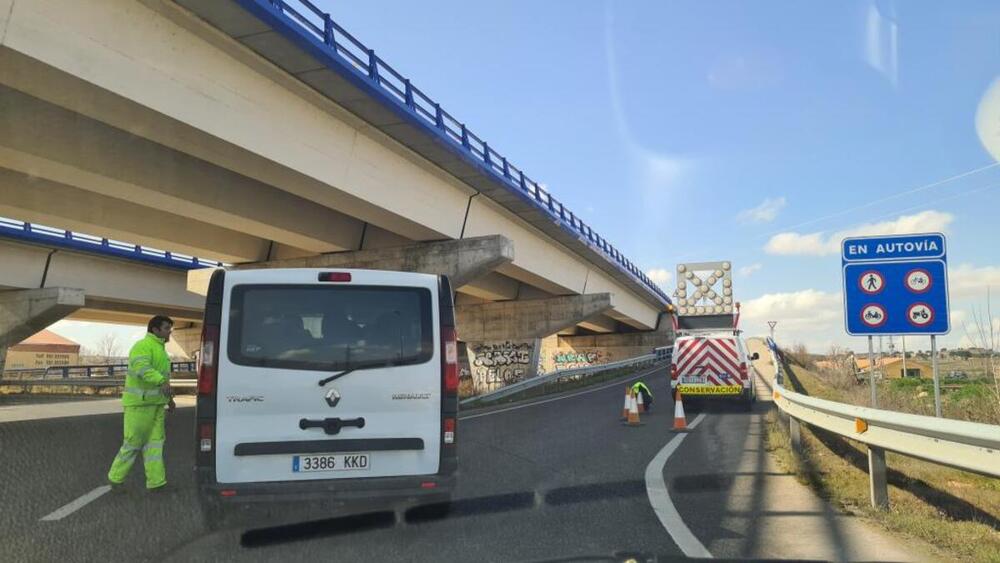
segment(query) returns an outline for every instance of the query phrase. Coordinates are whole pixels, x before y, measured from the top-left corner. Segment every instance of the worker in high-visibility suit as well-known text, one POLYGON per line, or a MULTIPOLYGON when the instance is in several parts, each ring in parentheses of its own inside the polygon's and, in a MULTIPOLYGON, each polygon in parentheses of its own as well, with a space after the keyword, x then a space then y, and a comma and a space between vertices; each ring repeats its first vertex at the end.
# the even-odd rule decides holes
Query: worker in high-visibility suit
POLYGON ((642 394, 643 405, 646 410, 649 411, 653 402, 653 396, 649 388, 641 381, 637 381, 632 387, 632 391, 634 395, 642 394))
POLYGON ((146 480, 146 488, 151 491, 163 490, 166 480, 163 452, 165 440, 165 411, 172 412, 176 406, 169 387, 170 359, 165 349, 165 343, 169 340, 173 325, 172 319, 162 316, 154 316, 147 325, 148 333, 131 348, 122 401, 124 413, 124 437, 122 445, 112 464, 107 477, 113 489, 117 489, 125 480, 139 452, 142 451, 146 480))

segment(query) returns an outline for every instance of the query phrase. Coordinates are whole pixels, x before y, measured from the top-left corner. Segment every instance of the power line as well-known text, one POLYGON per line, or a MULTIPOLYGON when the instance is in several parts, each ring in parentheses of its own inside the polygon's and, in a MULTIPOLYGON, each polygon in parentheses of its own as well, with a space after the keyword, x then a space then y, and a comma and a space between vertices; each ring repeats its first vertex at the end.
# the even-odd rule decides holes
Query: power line
MULTIPOLYGON (((927 184, 919 186, 840 211, 818 218, 810 220, 754 237, 755 240, 759 240, 794 229, 824 221, 902 197, 910 194, 917 193, 995 168, 1000 166, 1000 162, 991 164, 970 170, 927 184)), ((980 192, 997 186, 992 185, 958 194, 930 202, 926 202, 920 205, 891 213, 881 218, 889 217, 913 209, 962 196, 980 192)), ((703 253, 707 247, 697 252, 688 252, 675 259, 680 261, 703 253)))
POLYGON ((757 238, 763 238, 772 236, 784 232, 820 222, 847 214, 905 196, 927 190, 978 173, 1000 166, 1000 161, 992 164, 964 172, 944 179, 890 195, 882 198, 876 199, 860 205, 833 213, 825 216, 807 221, 758 236, 757 238))

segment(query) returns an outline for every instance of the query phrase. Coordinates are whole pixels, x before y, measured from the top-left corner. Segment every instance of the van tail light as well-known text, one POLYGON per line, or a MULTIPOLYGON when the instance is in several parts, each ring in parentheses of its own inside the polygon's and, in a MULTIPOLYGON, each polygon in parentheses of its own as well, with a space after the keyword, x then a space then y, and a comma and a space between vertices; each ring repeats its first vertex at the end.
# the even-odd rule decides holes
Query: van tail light
POLYGON ((199 452, 211 452, 213 449, 213 442, 215 431, 215 423, 207 422, 200 423, 198 428, 199 440, 199 452))
POLYGON ((744 361, 739 364, 739 371, 740 377, 743 381, 748 379, 748 370, 747 365, 744 361))
POLYGON ((443 440, 444 444, 455 444, 456 418, 444 418, 443 423, 443 440))
POLYGON ((198 375, 198 394, 203 396, 214 394, 216 386, 219 345, 219 326, 204 325, 202 336, 202 342, 201 351, 199 356, 198 375))
POLYGON ((350 272, 323 272, 318 274, 318 281, 323 282, 352 282, 352 276, 350 272))
POLYGON ((442 345, 442 374, 445 394, 457 394, 459 385, 458 351, 457 342, 457 335, 454 327, 442 327, 441 331, 442 345))

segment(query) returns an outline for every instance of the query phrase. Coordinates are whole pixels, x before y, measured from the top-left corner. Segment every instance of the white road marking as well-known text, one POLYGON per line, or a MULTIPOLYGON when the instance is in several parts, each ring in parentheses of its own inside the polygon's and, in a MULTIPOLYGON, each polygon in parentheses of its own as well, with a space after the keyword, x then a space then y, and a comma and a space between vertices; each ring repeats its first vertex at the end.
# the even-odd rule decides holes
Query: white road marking
MULTIPOLYGON (((678 448, 688 434, 678 434, 664 446, 647 466, 645 473, 645 480, 649 501, 661 523, 674 541, 687 557, 713 558, 713 556, 688 528, 679 514, 671 500, 663 475, 663 469, 668 459, 678 448)), ((687 426, 689 430, 693 430, 705 417, 706 413, 701 413, 687 426)))
POLYGON ((625 382, 648 375, 660 368, 654 368, 654 369, 634 376, 627 379, 621 380, 602 386, 585 390, 577 393, 534 402, 510 407, 489 412, 464 416, 459 416, 459 420, 469 420, 473 419, 530 407, 570 398, 598 391, 620 385, 625 382))
POLYGON ((110 485, 103 485, 89 492, 49 514, 41 518, 40 521, 58 521, 73 513, 107 493, 111 490, 110 485))

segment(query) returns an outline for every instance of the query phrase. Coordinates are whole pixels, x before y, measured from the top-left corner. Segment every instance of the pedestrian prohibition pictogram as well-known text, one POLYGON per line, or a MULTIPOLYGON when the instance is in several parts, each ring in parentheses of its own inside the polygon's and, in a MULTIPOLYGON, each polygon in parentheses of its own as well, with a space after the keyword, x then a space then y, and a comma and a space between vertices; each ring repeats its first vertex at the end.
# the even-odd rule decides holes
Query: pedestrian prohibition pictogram
POLYGON ((872 270, 868 270, 860 275, 858 282, 861 290, 867 294, 872 295, 879 293, 884 288, 884 279, 878 271, 872 270))

